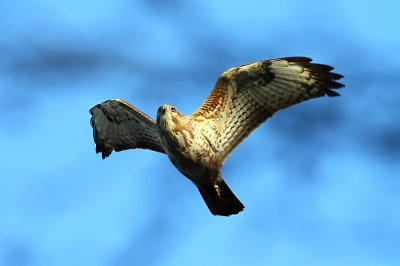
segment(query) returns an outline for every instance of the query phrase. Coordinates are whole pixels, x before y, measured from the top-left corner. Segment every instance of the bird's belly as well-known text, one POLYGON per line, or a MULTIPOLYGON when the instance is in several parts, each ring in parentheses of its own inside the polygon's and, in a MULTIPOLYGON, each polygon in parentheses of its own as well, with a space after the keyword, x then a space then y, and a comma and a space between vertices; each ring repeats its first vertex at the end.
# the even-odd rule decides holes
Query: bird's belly
POLYGON ((192 181, 198 184, 212 184, 218 177, 219 172, 214 166, 213 159, 207 154, 200 152, 196 152, 195 147, 180 147, 179 144, 166 138, 162 138, 164 150, 165 150, 168 157, 174 166, 184 175, 192 181))
POLYGON ((218 176, 218 172, 213 170, 212 168, 205 164, 200 161, 194 160, 186 157, 182 154, 169 153, 168 156, 173 165, 184 175, 188 178, 194 182, 198 184, 212 184, 216 180, 218 176))

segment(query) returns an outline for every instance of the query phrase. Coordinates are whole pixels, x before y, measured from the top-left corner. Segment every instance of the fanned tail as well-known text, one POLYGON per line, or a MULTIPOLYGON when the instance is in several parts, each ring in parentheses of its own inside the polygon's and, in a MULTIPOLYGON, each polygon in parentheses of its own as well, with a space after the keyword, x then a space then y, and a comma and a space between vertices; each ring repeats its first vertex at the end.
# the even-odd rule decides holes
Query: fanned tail
POLYGON ((222 180, 213 185, 199 185, 197 186, 199 190, 201 195, 210 211, 213 215, 228 216, 233 214, 237 214, 243 210, 244 206, 234 194, 227 185, 224 180, 222 180))

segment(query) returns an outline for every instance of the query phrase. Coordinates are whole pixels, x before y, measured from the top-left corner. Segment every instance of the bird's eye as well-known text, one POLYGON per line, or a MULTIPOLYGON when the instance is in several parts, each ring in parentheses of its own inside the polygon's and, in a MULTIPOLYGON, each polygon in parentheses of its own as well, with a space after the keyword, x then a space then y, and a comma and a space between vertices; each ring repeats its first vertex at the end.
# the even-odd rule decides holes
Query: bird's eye
POLYGON ((176 111, 177 110, 173 107, 171 107, 171 111, 175 113, 176 111))

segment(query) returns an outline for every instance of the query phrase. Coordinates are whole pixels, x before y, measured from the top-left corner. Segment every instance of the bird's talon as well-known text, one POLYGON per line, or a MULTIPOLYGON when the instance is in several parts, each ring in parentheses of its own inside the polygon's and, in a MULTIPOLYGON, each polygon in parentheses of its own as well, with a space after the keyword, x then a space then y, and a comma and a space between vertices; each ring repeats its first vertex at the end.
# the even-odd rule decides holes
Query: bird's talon
POLYGON ((219 198, 221 198, 221 191, 220 187, 216 184, 214 184, 214 187, 216 191, 219 198))

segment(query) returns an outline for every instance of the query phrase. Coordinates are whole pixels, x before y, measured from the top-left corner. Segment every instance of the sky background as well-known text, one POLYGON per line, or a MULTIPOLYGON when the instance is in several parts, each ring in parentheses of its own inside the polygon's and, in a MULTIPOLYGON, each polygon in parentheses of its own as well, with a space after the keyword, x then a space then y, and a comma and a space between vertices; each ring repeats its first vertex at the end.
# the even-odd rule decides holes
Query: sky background
POLYGON ((146 265, 400 265, 400 66, 399 1, 299 1, 291 0, 269 1, 210 1, 46 0, 4 0, 0 5, 0 265, 13 266, 36 265, 44 266, 83 265, 87 266, 146 265), (316 99, 280 112, 259 128, 228 157, 222 171, 227 183, 247 208, 241 214, 227 218, 212 216, 194 186, 176 170, 165 156, 144 150, 134 150, 113 154, 104 161, 95 151, 88 110, 94 105, 110 98, 123 98, 155 119, 157 107, 163 104, 175 105, 183 114, 190 114, 209 94, 220 73, 233 66, 265 59, 297 55, 311 57, 317 62, 335 66, 335 71, 345 76, 341 97, 316 99))

